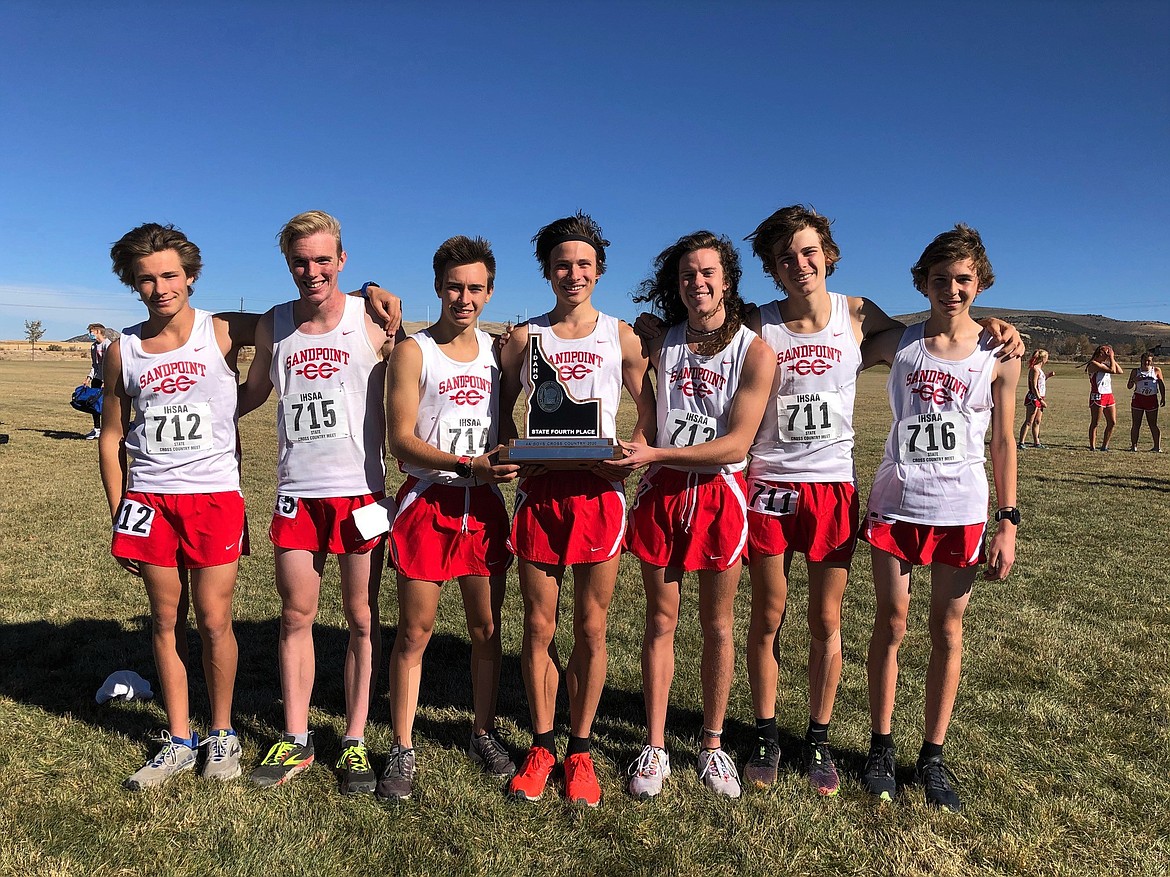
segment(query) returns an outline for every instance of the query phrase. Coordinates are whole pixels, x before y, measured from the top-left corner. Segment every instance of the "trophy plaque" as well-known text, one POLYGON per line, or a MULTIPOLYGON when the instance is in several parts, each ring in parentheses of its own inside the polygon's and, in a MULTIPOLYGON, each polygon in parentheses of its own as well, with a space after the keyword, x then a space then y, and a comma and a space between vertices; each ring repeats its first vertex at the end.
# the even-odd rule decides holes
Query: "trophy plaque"
POLYGON ((500 461, 515 464, 533 464, 556 470, 591 468, 596 462, 621 458, 622 454, 614 440, 601 437, 600 421, 601 403, 599 399, 576 400, 568 391, 555 368, 544 355, 539 332, 529 336, 525 367, 528 371, 532 391, 525 400, 525 438, 512 440, 500 455, 500 461))

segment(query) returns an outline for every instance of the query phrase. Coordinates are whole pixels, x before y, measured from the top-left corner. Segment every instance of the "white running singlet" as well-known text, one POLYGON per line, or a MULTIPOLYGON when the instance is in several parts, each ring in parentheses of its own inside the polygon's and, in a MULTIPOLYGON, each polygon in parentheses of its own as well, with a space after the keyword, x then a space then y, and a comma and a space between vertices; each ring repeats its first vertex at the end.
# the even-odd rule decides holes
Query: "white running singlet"
POLYGON ((1092 372, 1090 376, 1092 392, 1099 396, 1108 394, 1112 394, 1112 374, 1102 371, 1092 372))
POLYGON ((1045 373, 1043 364, 1036 367, 1036 378, 1035 382, 1036 392, 1036 396, 1043 398, 1046 396, 1046 392, 1047 374, 1045 373))
POLYGON ((237 377, 225 361, 216 338, 212 313, 196 309, 192 331, 186 343, 175 350, 153 355, 142 350, 142 323, 123 329, 121 339, 122 378, 127 395, 132 399, 134 417, 124 443, 129 460, 127 491, 163 494, 196 494, 239 490, 239 458, 237 448, 237 377))
MULTIPOLYGON (((745 326, 741 326, 725 348, 712 356, 703 356, 691 351, 686 341, 686 322, 668 328, 660 354, 656 397, 657 413, 656 447, 687 447, 706 442, 727 433, 731 405, 740 380, 749 347, 756 336, 745 326)), ((727 474, 743 471, 746 461, 720 466, 669 467, 684 471, 727 474)))
POLYGON ((805 334, 792 333, 783 322, 779 301, 760 306, 761 337, 776 353, 780 382, 777 395, 770 399, 751 450, 749 477, 754 480, 832 483, 855 483, 853 417, 857 377, 863 362, 854 331, 846 295, 829 293, 832 303, 831 318, 820 332, 805 334))
POLYGON ((384 491, 385 479, 383 452, 385 437, 384 394, 385 366, 366 333, 364 301, 346 295, 344 313, 337 326, 325 334, 311 335, 298 332, 293 321, 293 301, 274 308, 274 343, 270 377, 279 397, 277 415, 278 433, 278 493, 297 497, 312 498, 360 496, 384 491))
MULTIPOLYGON (((537 334, 540 338, 541 348, 549 362, 557 370, 560 380, 574 400, 600 399, 600 438, 616 439, 616 417, 622 390, 622 354, 618 319, 599 312, 595 328, 588 336, 577 339, 563 339, 556 335, 551 327, 548 314, 530 320, 527 325, 530 339, 537 334)), ((520 374, 527 400, 531 398, 536 389, 532 386, 530 369, 525 366, 520 374)))
MULTIPOLYGON (((499 369, 493 354, 491 336, 477 329, 478 354, 471 362, 460 362, 449 358, 436 343, 427 329, 411 336, 419 346, 422 356, 419 403, 415 435, 424 442, 445 452, 468 457, 479 456, 497 445, 497 425, 495 413, 498 407, 499 369)), ((425 481, 469 487, 477 482, 472 478, 461 478, 453 472, 430 469, 403 462, 400 466, 405 473, 425 481)))
POLYGON ((997 359, 986 335, 981 335, 974 351, 962 361, 941 360, 928 352, 924 340, 925 322, 905 329, 888 380, 888 391, 894 420, 869 498, 869 515, 935 526, 963 526, 987 521, 989 489, 985 466, 985 436, 991 420, 992 406, 991 384, 997 359))
POLYGON ((1146 370, 1140 370, 1137 372, 1136 379, 1134 386, 1134 394, 1144 396, 1156 396, 1158 393, 1158 382, 1156 373, 1153 367, 1146 370))

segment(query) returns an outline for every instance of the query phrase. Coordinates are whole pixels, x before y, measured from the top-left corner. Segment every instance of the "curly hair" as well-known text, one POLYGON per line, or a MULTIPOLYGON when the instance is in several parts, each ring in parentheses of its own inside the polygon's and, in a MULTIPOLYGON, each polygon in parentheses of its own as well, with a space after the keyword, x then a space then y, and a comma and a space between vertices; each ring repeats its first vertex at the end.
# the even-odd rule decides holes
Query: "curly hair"
POLYGON ((738 253, 728 236, 718 236, 708 230, 701 230, 684 236, 657 256, 653 263, 654 274, 640 283, 638 291, 633 297, 633 302, 649 302, 656 313, 660 314, 668 325, 672 326, 687 321, 688 313, 680 294, 680 262, 685 255, 703 249, 713 249, 719 256, 727 288, 724 292, 723 303, 726 318, 717 335, 698 344, 698 352, 703 355, 712 355, 725 347, 745 321, 745 305, 739 294, 738 284, 743 274, 738 253))
POLYGON ((978 280, 978 288, 980 292, 994 285, 995 277, 979 232, 963 223, 957 223, 954 228, 938 235, 925 249, 917 262, 910 270, 915 288, 925 294, 927 290, 927 280, 931 267, 943 263, 947 264, 968 259, 973 262, 978 280))
POLYGON ((810 206, 798 204, 778 209, 757 226, 756 230, 743 239, 751 242, 753 251, 761 260, 764 273, 772 278, 777 285, 783 288, 775 278, 775 251, 778 246, 787 249, 795 234, 805 228, 811 228, 818 233, 826 262, 826 277, 832 275, 841 257, 841 251, 831 235, 831 220, 818 213, 810 206))
POLYGON ((192 282, 198 279, 202 269, 201 253, 198 247, 188 239, 184 233, 171 224, 145 223, 126 233, 111 248, 112 270, 127 287, 136 288, 134 266, 136 260, 162 251, 173 250, 178 254, 184 273, 192 282))
POLYGON ((606 259, 605 248, 611 243, 604 236, 600 227, 592 217, 581 211, 577 211, 574 215, 556 220, 541 228, 532 239, 535 249, 535 256, 541 267, 542 274, 546 279, 550 279, 550 260, 552 251, 560 244, 572 240, 579 240, 590 244, 596 250, 596 273, 599 278, 606 271, 606 259))

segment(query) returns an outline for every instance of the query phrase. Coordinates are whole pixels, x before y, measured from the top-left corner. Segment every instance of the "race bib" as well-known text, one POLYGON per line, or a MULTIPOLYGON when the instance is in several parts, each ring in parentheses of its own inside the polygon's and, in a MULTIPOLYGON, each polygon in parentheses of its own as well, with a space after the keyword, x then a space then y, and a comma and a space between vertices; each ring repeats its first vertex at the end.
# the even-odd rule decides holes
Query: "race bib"
POLYGON ((163 454, 187 451, 208 450, 212 449, 212 418, 210 402, 184 403, 152 405, 143 413, 146 449, 149 454, 163 454))
POLYGON ((288 394, 282 397, 286 438, 291 442, 302 443, 320 440, 348 438, 349 434, 346 412, 346 400, 342 388, 288 394))
POLYGON ((439 421, 439 434, 440 448, 453 455, 474 457, 483 454, 487 449, 489 429, 488 418, 484 416, 452 416, 439 421))
POLYGON ((749 508, 758 513, 775 516, 783 516, 793 514, 797 511, 799 500, 799 490, 795 488, 783 488, 760 481, 752 481, 749 486, 749 508))
POLYGON ((810 393, 777 396, 777 412, 780 442, 806 442, 830 440, 840 437, 844 418, 840 394, 835 391, 821 391, 810 393))
POLYGON ((933 412, 905 418, 899 421, 897 429, 900 462, 904 464, 949 463, 962 461, 966 456, 966 423, 959 412, 933 412))
POLYGON ((113 526, 114 532, 139 537, 148 537, 151 531, 155 510, 150 507, 129 499, 123 499, 119 507, 113 526))
POLYGON ((277 494, 274 514, 290 519, 296 519, 298 508, 298 498, 293 496, 282 494, 277 494))
POLYGON ((694 446, 711 441, 717 436, 717 420, 712 416, 676 409, 669 409, 665 424, 665 431, 671 446, 682 448, 694 446))

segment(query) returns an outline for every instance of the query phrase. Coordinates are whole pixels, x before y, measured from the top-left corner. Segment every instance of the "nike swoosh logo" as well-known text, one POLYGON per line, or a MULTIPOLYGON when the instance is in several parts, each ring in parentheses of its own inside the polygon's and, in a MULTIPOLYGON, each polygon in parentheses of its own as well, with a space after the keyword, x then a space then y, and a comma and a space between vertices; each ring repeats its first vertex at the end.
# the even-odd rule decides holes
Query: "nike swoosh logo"
POLYGON ((968 371, 972 373, 977 373, 981 370, 980 369, 974 368, 968 368, 968 371))
POLYGON ((200 347, 195 347, 194 350, 195 353, 202 351, 205 347, 206 346, 202 346, 200 347))
POLYGON ((843 332, 835 332, 831 334, 834 337, 839 337, 845 333, 843 332))
POLYGON ((357 330, 347 330, 349 331, 344 331, 340 334, 345 335, 352 334, 352 333, 357 330))

